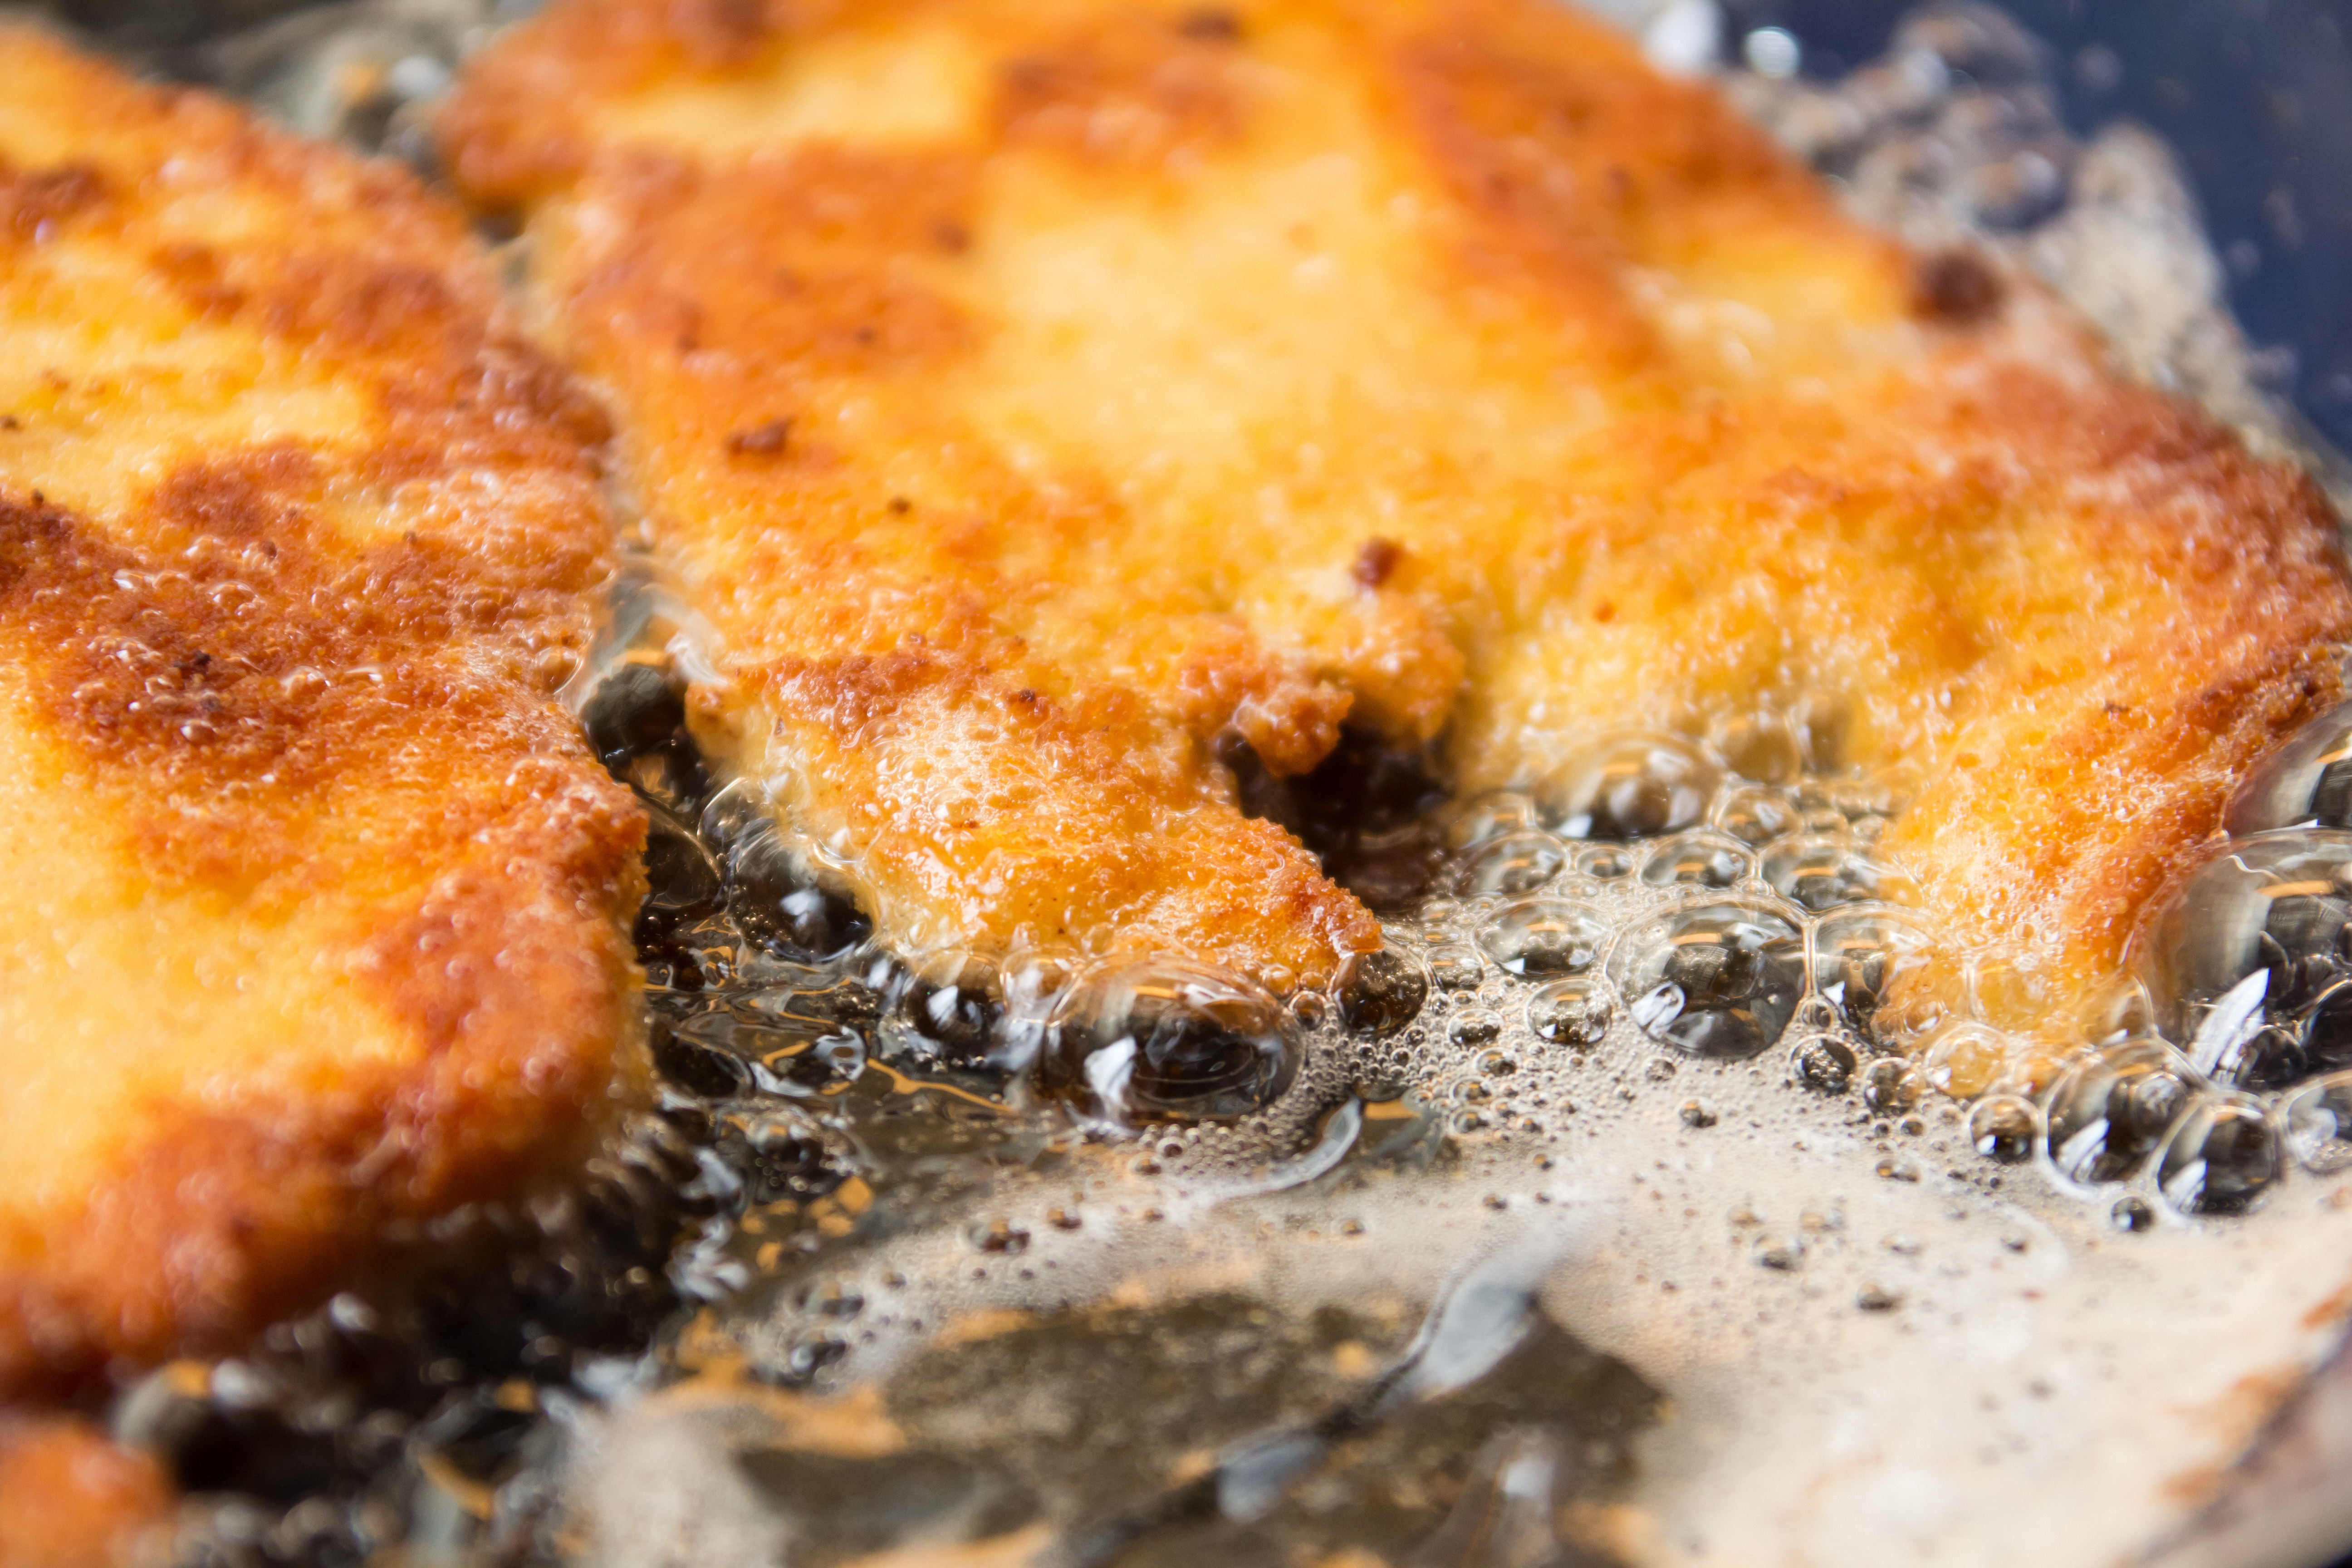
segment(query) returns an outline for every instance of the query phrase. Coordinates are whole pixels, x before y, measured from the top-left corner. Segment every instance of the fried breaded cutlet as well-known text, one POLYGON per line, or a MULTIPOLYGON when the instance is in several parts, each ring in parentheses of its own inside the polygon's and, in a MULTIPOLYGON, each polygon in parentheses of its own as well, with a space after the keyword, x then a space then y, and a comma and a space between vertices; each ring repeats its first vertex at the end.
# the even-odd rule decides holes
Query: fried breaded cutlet
POLYGON ((382 1226, 515 1190, 609 1121, 635 1008, 627 918, 642 889, 643 820, 551 696, 577 658, 612 563, 592 447, 606 433, 599 412, 517 334, 462 218, 402 173, 292 140, 202 94, 146 89, 30 31, 0 29, 0 1398, 67 1389, 102 1368, 215 1347, 347 1278, 382 1226))
POLYGON ((996 950, 1034 940, 1166 950, 1312 980, 1379 937, 1295 841, 1241 813, 1219 749, 1236 736, 1276 774, 1310 769, 1350 726, 1397 745, 1434 747, 1459 789, 1528 783, 1601 733, 1734 717, 1760 702, 1809 714, 1817 763, 1911 795, 1883 842, 1962 943, 1998 940, 2069 984, 2113 963, 2136 906, 2214 821, 2231 773, 2339 688, 2331 645, 2352 632, 2352 600, 2323 497, 2181 402, 2119 379, 2096 342, 2043 294, 1970 254, 1917 255, 1859 226, 1705 85, 1661 79, 1612 30, 1540 0, 1250 0, 1210 6, 1089 0, 563 0, 478 58, 440 124, 449 169, 474 203, 526 220, 536 300, 553 341, 608 394, 649 534, 706 609, 720 647, 704 718, 738 771, 775 777, 789 818, 849 874, 899 942, 996 950))

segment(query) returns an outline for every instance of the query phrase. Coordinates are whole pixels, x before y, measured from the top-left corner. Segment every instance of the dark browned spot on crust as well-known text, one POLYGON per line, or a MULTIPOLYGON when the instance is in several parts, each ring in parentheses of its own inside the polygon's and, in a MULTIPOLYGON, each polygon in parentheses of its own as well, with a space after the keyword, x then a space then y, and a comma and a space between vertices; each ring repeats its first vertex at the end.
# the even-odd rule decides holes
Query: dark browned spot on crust
POLYGON ((679 0, 674 8, 678 19, 678 32, 692 57, 708 68, 737 64, 758 51, 770 37, 770 23, 764 0, 679 0))
POLYGON ((1914 313, 1923 320, 1954 327, 1974 326, 1998 314, 2005 297, 2005 288, 1996 270, 1979 254, 1969 248, 1950 248, 1924 255, 1917 259, 1914 271, 1910 302, 1914 313))
POLYGON ((38 171, 23 171, 0 157, 0 237, 23 243, 41 239, 53 226, 96 207, 106 195, 106 184, 100 172, 88 165, 75 164, 38 171))
MULTIPOLYGON (((961 351, 972 338, 970 325, 955 304, 882 259, 928 252, 940 223, 966 224, 972 173, 967 161, 953 155, 874 153, 811 147, 788 157, 698 171, 665 159, 641 158, 615 170, 612 196, 625 219, 621 238, 579 284, 573 301, 578 319, 603 321, 615 337, 675 363, 690 360, 706 342, 729 347, 725 368, 687 373, 733 381, 732 410, 795 406, 814 400, 813 384, 831 377, 915 369, 961 351)), ((704 437, 716 446, 745 432, 737 412, 704 437)))
POLYGON ((793 422, 788 418, 778 418, 734 431, 726 438, 725 448, 731 455, 740 457, 775 457, 785 451, 793 422))
POLYGON ((1350 569, 1353 581, 1366 592, 1378 591, 1387 581, 1403 558, 1404 549, 1395 542, 1382 537, 1376 536, 1364 541, 1350 569))
POLYGON ((1097 23, 1008 62, 1001 71, 997 121, 1005 142, 1050 145, 1087 162, 1156 163, 1181 150, 1205 150, 1239 134, 1243 121, 1243 96, 1233 68, 1238 28, 1228 14, 1203 11, 1170 26, 1143 15, 1125 15, 1097 23), (1210 19, 1223 16, 1230 28, 1210 19))
POLYGON ((1240 18, 1233 11, 1218 7, 1204 7, 1186 13, 1177 21, 1177 31, 1184 37, 1203 41, 1224 43, 1239 43, 1244 34, 1240 18))
POLYGON ((175 290, 196 316, 212 322, 232 320, 247 303, 246 292, 226 281, 219 253, 209 247, 183 242, 159 247, 149 257, 151 268, 175 290))

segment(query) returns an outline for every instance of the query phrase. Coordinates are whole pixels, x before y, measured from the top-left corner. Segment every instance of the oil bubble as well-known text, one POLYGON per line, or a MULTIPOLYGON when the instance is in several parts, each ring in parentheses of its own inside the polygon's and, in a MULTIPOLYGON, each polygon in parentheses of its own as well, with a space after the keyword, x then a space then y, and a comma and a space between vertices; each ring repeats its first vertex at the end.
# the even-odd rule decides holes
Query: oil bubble
POLYGON ((1921 1061, 1927 1083, 1941 1093, 1957 1100, 1973 1100, 1988 1091, 2006 1068, 2010 1054, 2009 1043, 2005 1036, 1985 1025, 1966 1022, 1950 1025, 1934 1035, 1921 1061))
MULTIPOLYGON (((2330 984, 2312 1005, 2301 1026, 2299 1070, 2305 1074, 2326 1073, 2352 1068, 2352 980, 2330 984)), ((2284 1087, 2284 1081, 2258 1087, 2284 1087)))
POLYGON ((1542 831, 1520 831, 1499 837, 1477 847, 1465 861, 1458 876, 1458 889, 1465 897, 1521 895, 1537 889, 1558 876, 1568 861, 1568 851, 1559 840, 1542 831))
POLYGON ((1349 1030, 1379 1036, 1390 1035, 1408 1025, 1425 1007, 1430 989, 1430 974, 1418 958, 1409 951, 1391 946, 1351 958, 1340 980, 1339 1008, 1341 1020, 1349 1030))
POLYGON ((1447 1038, 1457 1046, 1475 1046, 1488 1043, 1500 1036, 1503 1027, 1501 1019, 1490 1010, 1480 1008, 1464 1012, 1451 1020, 1447 1027, 1447 1038))
POLYGON ((1028 1231, 1006 1219, 998 1217, 979 1224, 970 1231, 969 1239, 975 1248, 985 1253, 1006 1255, 1017 1255, 1027 1250, 1031 1238, 1028 1231))
POLYGON ((2352 1168, 2352 1072, 2337 1072, 2306 1084, 2284 1103, 2281 1115, 2286 1147, 2302 1165, 2317 1174, 2329 1175, 2352 1168))
POLYGON ((1916 1104, 1925 1087, 1924 1079, 1911 1062, 1900 1057, 1885 1057, 1871 1061, 1864 1070, 1862 1096, 1864 1104, 1874 1113, 1891 1117, 1907 1110, 1916 1104))
POLYGON ((1528 795, 1513 791, 1490 791, 1461 802, 1447 811, 1439 837, 1449 851, 1459 853, 1500 837, 1541 827, 1534 802, 1528 795))
POLYGON ((901 1001, 902 1013, 910 1027, 930 1051, 954 1066, 975 1066, 986 1061, 997 1041, 1005 1013, 1002 981, 994 965, 983 958, 957 951, 934 953, 916 962, 901 1001))
POLYGON ((997 1063, 1010 1072, 1025 1070, 1034 1061, 1041 1047, 1048 1021, 1060 998, 1070 989, 1084 963, 1077 953, 1056 946, 1017 947, 997 964, 1003 1016, 997 1063))
POLYGON ((1503 906, 1478 931, 1478 945, 1494 963, 1510 973, 1533 978, 1545 978, 1583 972, 1597 963, 1609 935, 1609 927, 1589 908, 1539 897, 1503 906))
POLYGON ((1903 874, 1865 856, 1842 836, 1814 833, 1782 844, 1763 860, 1762 876, 1779 893, 1805 909, 1818 913, 1843 904, 1879 900, 1908 898, 1912 889, 1903 874))
POLYGON ((1893 1032, 1878 1028, 1879 1009, 1916 979, 1927 967, 1933 939, 1922 923, 1897 912, 1875 910, 1843 912, 1821 921, 1814 932, 1814 984, 1820 994, 1839 1009, 1849 1025, 1865 1040, 1884 1043, 1893 1032))
POLYGON ((1871 1020, 1872 1032, 1887 1049, 1911 1054, 1923 1049, 1928 1041, 1955 1021, 1948 1000, 1924 988, 1897 988, 1894 997, 1882 1001, 1871 1020))
POLYGON ((2082 1038, 2092 1044, 2110 1044, 2130 1037, 2155 1034, 2157 1027, 2153 1001, 2145 984, 2135 975, 2122 974, 2091 990, 2077 1005, 2074 1021, 2082 1038))
POLYGON ((742 1128, 740 1159, 750 1196, 753 1202, 807 1201, 825 1196, 843 1185, 856 1170, 856 1158, 840 1134, 830 1132, 796 1112, 780 1111, 749 1121, 742 1128))
POLYGON ((2237 786, 2224 812, 2224 827, 2232 837, 2243 837, 2276 829, 2307 826, 2333 828, 2352 827, 2352 703, 2343 703, 2312 721, 2257 765, 2237 786))
POLYGON ((2063 1180, 2080 1189, 2121 1181, 2136 1173, 2160 1145, 2189 1105, 2196 1085, 2195 1070, 2184 1058, 2158 1040, 2138 1040, 2100 1048, 2064 1071, 2052 1086, 2045 1102, 2048 1150, 2053 1166, 2063 1180))
POLYGON ((1439 988, 1451 991, 1475 989, 1485 979, 1484 963, 1475 949, 1461 945, 1449 944, 1429 948, 1425 956, 1428 977, 1439 988))
POLYGON ((1801 819, 1796 807, 1781 791, 1766 786, 1749 785, 1726 790, 1717 799, 1710 815, 1715 827, 1748 847, 1759 847, 1798 829, 1801 819))
POLYGON ((759 779, 747 776, 734 779, 714 793, 705 804, 699 817, 699 832, 705 842, 721 853, 751 834, 772 827, 774 819, 768 791, 759 779))
POLYGON ((1298 1070, 1300 1053, 1293 1022, 1275 996, 1250 980, 1210 966, 1176 960, 1108 963, 1084 973, 1055 1010, 1035 1073, 1040 1092, 1073 1102, 1084 1115, 1120 1124, 1237 1120, 1269 1104, 1287 1088, 1298 1070))
POLYGON ((1790 1069, 1797 1082, 1811 1091, 1826 1095, 1843 1095, 1851 1086, 1859 1066, 1857 1053, 1845 1042, 1829 1034, 1815 1034, 1800 1039, 1790 1052, 1790 1069))
POLYGON ((1968 991, 1973 1014, 1979 1019, 2006 1029, 2027 1030, 2049 1013, 2049 990, 2045 978, 2011 956, 1999 954, 1979 954, 1968 965, 1968 991))
MULTIPOLYGON (((2133 950, 2132 965, 2149 989, 2160 1031, 2213 1065, 2266 1022, 2288 1022, 2323 1002, 2337 981, 2352 977, 2346 927, 2352 922, 2352 832, 2288 829, 2231 842, 2176 886, 2161 903, 2133 950)), ((2349 1061, 2315 1063, 2318 1070, 2352 1065, 2349 1061)))
POLYGON ((1805 991, 1804 942, 1795 926, 1769 909, 1746 903, 1720 902, 1679 910, 1621 944, 1614 977, 1635 1023, 1653 1038, 1696 1055, 1729 1059, 1750 1058, 1780 1039, 1805 991))
POLYGON ((1549 1043, 1566 1045, 1578 1049, 1591 1049, 1604 1038, 1614 1014, 1606 991, 1598 982, 1588 977, 1557 981, 1538 990, 1528 998, 1528 1010, 1529 1027, 1537 1037, 1549 1043))
POLYGON ((667 747, 686 729, 685 680, 659 664, 634 660, 618 665, 600 682, 581 709, 581 721, 593 746, 608 766, 667 747))
POLYGON ((1969 1142, 1979 1155, 2001 1163, 2019 1163, 2032 1158, 2043 1131, 2040 1110, 2031 1100, 2014 1094, 1988 1095, 1971 1107, 1967 1124, 1969 1142))
POLYGON ((732 1052, 697 1033, 677 1031, 668 1021, 656 1017, 650 1027, 648 1044, 656 1069, 670 1083, 706 1099, 724 1099, 749 1091, 754 1080, 751 1067, 732 1052))
POLYGON ((754 833, 730 849, 725 868, 729 910, 746 935, 772 952, 800 961, 823 962, 838 956, 871 936, 872 924, 847 897, 816 880, 777 832, 754 833))
POLYGON ((2157 1185, 2168 1205, 2179 1214, 2200 1216, 2241 1214, 2252 1209, 2277 1181, 2283 1169, 2278 1136, 2263 1103, 2248 1095, 2221 1094, 2203 1097, 2190 1109, 2167 1143, 2158 1167, 2157 1185))
POLYGON ((1583 846, 1576 851, 1572 866, 1578 874, 1602 882, 1619 880, 1632 874, 1636 858, 1629 851, 1616 844, 1599 843, 1583 846))
POLYGON ((1683 885, 1718 889, 1730 888, 1752 869, 1752 859, 1738 842, 1727 836, 1696 830, 1666 839, 1654 847, 1643 865, 1642 879, 1654 886, 1683 885))
MULTIPOLYGON (((2266 1025, 2247 1035, 2225 1040, 2210 1074, 2217 1082, 2252 1091, 2273 1091, 2289 1088, 2315 1076, 2315 1069, 2302 1030, 2266 1025)), ((2325 997, 2305 1026, 2328 1030, 2334 1021, 2325 1010, 2328 1000, 2325 997)), ((2329 1051, 2330 1059, 2339 1053, 2329 1051)))
POLYGON ((1669 735, 1635 733, 1603 742, 1587 755, 1570 760, 1549 774, 1537 791, 1538 804, 1555 830, 1566 837, 1622 841, 1678 832, 1699 824, 1717 782, 1717 770, 1687 742, 1669 735))
POLYGON ((2126 1195, 2116 1200, 2110 1210, 2110 1223, 2116 1230, 2127 1234, 2143 1233, 2152 1228, 2156 1222, 2156 1214, 2146 1200, 2136 1195, 2126 1195))
POLYGON ((719 912, 723 906, 725 890, 719 866, 698 838, 667 809, 647 805, 648 834, 644 858, 648 890, 637 914, 634 936, 640 947, 667 946, 683 928, 719 912))
POLYGON ((1784 784, 1794 780, 1802 770, 1804 760, 1802 743, 1788 718, 1774 712, 1759 711, 1719 717, 1709 728, 1708 742, 1733 773, 1743 778, 1765 784, 1784 784))

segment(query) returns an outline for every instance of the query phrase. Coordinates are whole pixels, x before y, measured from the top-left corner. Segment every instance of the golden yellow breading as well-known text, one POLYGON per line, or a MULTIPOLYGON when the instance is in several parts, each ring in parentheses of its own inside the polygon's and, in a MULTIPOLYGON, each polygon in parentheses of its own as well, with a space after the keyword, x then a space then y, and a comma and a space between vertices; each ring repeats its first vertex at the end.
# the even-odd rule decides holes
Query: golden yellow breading
POLYGON ((787 814, 850 871, 899 942, 999 949, 1034 938, 1168 950, 1315 977, 1376 936, 1295 844, 1238 813, 1215 746, 1237 734, 1277 773, 1312 767, 1348 724, 1442 752, 1462 787, 1530 782, 1594 734, 1777 705, 1805 708, 1827 767, 1917 789, 1885 840, 1964 942, 1999 937, 2072 979, 2112 962, 2135 904, 2212 823, 2230 774, 2338 688, 2328 644, 2352 631, 2352 605, 2326 503, 2298 474, 2259 463, 2192 408, 2118 381, 2061 310, 1969 256, 1916 257, 1861 227, 1704 86, 1662 80, 1610 30, 1539 0, 1260 0, 1211 6, 1075 0, 564 0, 478 59, 441 125, 450 169, 475 202, 523 214, 548 331, 615 405, 625 475, 724 647, 707 716, 736 768, 776 776, 787 814))
POLYGON ((605 1122, 634 1003, 626 918, 640 889, 641 819, 550 696, 576 656, 612 562, 590 453, 602 416, 514 333, 461 220, 399 173, 295 142, 203 95, 143 89, 31 33, 0 29, 0 1397, 68 1384, 110 1363, 218 1344, 346 1278, 382 1225, 510 1190, 605 1122))

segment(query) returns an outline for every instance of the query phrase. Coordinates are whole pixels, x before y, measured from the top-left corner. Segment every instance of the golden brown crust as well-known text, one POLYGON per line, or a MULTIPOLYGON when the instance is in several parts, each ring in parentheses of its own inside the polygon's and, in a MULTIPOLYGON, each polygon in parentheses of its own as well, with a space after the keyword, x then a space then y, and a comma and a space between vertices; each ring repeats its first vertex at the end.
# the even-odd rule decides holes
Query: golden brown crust
POLYGON ((0 1568, 124 1568, 136 1562, 163 1560, 174 1499, 161 1466, 150 1457, 117 1447, 86 1424, 65 1418, 28 1418, 0 1414, 0 1568))
POLYGON ((639 892, 643 821, 551 701, 612 568, 591 447, 605 432, 597 409, 517 335, 460 221, 397 172, 297 143, 199 94, 144 89, 41 38, 0 29, 0 729, 6 981, 0 1052, 14 1087, 0 1163, 0 1394, 72 1385, 108 1361, 215 1346, 311 1298, 366 1254, 380 1226, 515 1189, 604 1123, 633 1001, 625 917, 639 892))
POLYGON ((1320 973, 1364 935, 1295 853, 1231 811, 1207 749, 1231 730, 1280 773, 1312 766, 1347 722, 1445 751, 1465 787, 1529 782, 1594 733, 1768 703, 1809 705, 1835 766, 1919 790, 1887 839, 1966 944, 1999 939, 2071 983, 2113 962, 2129 910, 2209 827, 2227 778, 2337 688, 2330 647, 2352 635, 2352 596, 2318 493, 2172 399, 2117 383, 2085 334, 2038 291, 1969 253, 1916 257, 1861 226, 1706 88, 1660 79, 1613 33, 1534 0, 1262 0, 1217 12, 1094 0, 898 0, 880 13, 779 0, 718 10, 653 0, 567 0, 480 58, 442 124, 452 166, 475 200, 530 211, 539 289, 565 350, 613 391, 630 468, 658 538, 709 606, 737 687, 708 697, 744 765, 784 771, 803 826, 856 858, 889 927, 917 939, 1001 944, 1078 923, 1245 963, 1320 973), (1278 869, 1288 893, 1259 908, 1203 896, 1203 882, 1247 888, 1278 869), (786 433, 754 454, 729 443, 753 426, 786 433))

